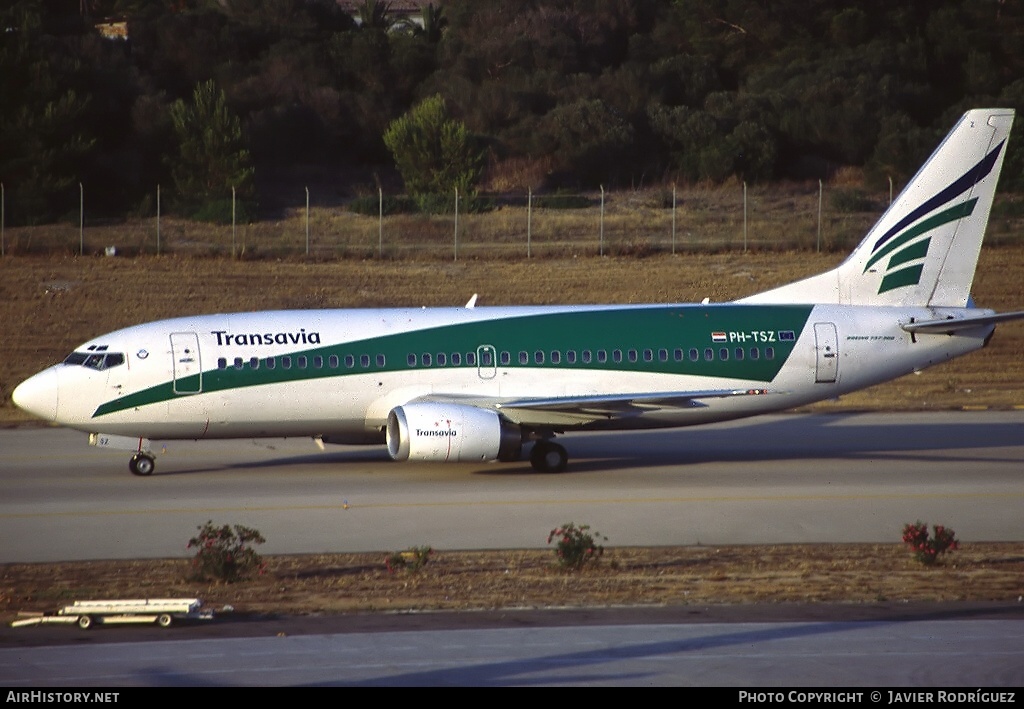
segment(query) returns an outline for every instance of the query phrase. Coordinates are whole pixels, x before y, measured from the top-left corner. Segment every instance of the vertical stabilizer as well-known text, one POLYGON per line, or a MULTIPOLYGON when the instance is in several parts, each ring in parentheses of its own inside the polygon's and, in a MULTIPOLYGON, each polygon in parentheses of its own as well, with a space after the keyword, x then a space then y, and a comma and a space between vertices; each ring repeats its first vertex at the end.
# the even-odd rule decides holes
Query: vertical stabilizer
POLYGON ((842 264, 832 271, 747 298, 741 302, 831 303, 865 305, 966 307, 1014 115, 1013 109, 974 109, 964 115, 856 249, 842 264))

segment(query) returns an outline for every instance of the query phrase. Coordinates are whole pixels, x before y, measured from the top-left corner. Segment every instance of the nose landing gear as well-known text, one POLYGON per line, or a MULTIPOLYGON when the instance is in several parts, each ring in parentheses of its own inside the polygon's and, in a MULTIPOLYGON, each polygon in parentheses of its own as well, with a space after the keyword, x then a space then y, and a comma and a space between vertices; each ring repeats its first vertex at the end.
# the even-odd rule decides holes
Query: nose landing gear
POLYGON ((151 451, 151 441, 147 438, 108 434, 92 433, 89 436, 89 444, 96 447, 117 450, 126 450, 135 452, 129 462, 129 469, 132 474, 139 476, 149 476, 155 471, 155 457, 151 451))

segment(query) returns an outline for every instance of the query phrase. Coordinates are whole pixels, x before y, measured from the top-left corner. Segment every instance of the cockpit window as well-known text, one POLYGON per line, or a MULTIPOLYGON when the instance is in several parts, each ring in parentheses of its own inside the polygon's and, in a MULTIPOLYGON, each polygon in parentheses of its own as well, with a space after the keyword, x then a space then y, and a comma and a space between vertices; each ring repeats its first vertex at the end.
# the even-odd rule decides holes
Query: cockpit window
POLYGON ((125 363, 125 357, 123 353, 82 352, 73 352, 64 360, 63 364, 74 366, 81 366, 100 371, 121 365, 125 363))

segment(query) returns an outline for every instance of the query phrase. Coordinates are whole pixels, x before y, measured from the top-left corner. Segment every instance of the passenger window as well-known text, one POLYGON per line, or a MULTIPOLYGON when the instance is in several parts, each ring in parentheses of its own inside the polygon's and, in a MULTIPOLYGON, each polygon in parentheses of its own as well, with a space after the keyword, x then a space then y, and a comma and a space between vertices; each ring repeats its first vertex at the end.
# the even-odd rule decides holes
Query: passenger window
POLYGON ((713 361, 714 357, 714 353, 713 349, 709 347, 710 348, 705 348, 704 353, 704 359, 707 361, 713 361))
POLYGON ((694 362, 698 361, 699 357, 699 352, 697 348, 690 348, 688 355, 690 361, 694 362))
POLYGON ((529 364, 529 356, 528 352, 524 351, 519 351, 519 362, 521 365, 525 365, 529 364))
POLYGON ((744 351, 742 347, 738 347, 734 349, 735 360, 744 360, 744 351))
POLYGON ((476 366, 476 357, 475 352, 466 352, 466 364, 469 366, 476 366))
POLYGON ((360 357, 360 366, 363 368, 368 368, 370 365, 370 358, 368 354, 362 354, 360 357))
POLYGON ((237 356, 234 360, 234 368, 237 369, 242 369, 244 365, 243 363, 243 359, 237 356))
POLYGON ((729 358, 729 352, 728 348, 722 347, 724 348, 720 348, 719 353, 720 359, 723 361, 727 361, 729 358))
POLYGON ((385 367, 386 363, 386 359, 384 354, 376 354, 376 365, 381 368, 385 367))
POLYGON ((483 350, 481 353, 481 366, 490 366, 494 365, 493 352, 490 350, 483 350))
POLYGON ((290 369, 292 365, 292 360, 290 356, 282 356, 282 369, 290 369))
POLYGON ((297 357, 297 367, 301 369, 307 369, 307 357, 301 355, 297 357))
POLYGON ((511 354, 507 351, 502 351, 499 356, 501 365, 504 366, 508 366, 511 361, 511 354))
POLYGON ((638 361, 638 352, 634 349, 630 349, 627 354, 629 362, 633 362, 634 363, 638 361))
POLYGON ((559 364, 561 360, 561 354, 558 350, 550 352, 550 360, 552 364, 559 364))
POLYGON ((576 363, 577 359, 577 354, 575 350, 570 350, 566 352, 566 359, 568 363, 572 364, 576 363))
POLYGON ((218 369, 226 369, 227 367, 227 362, 226 358, 220 357, 222 358, 218 358, 218 369))
POLYGON ((534 360, 536 364, 543 364, 545 360, 544 352, 539 350, 534 353, 534 360))
POLYGON ((265 359, 264 363, 267 369, 274 369, 276 366, 276 358, 272 357, 269 357, 265 359))
POLYGON ((603 363, 607 362, 607 352, 603 349, 597 351, 597 360, 599 363, 603 363))
POLYGON ((328 360, 330 369, 334 369, 338 368, 339 364, 340 364, 338 355, 330 355, 328 360))
POLYGON ((259 369, 259 358, 255 357, 251 357, 249 361, 249 368, 255 370, 259 369))
POLYGON ((423 353, 421 357, 422 366, 427 367, 431 366, 432 361, 430 353, 423 353))
POLYGON ((621 350, 615 349, 612 353, 612 358, 615 363, 621 363, 623 358, 623 354, 621 350))
POLYGON ((451 362, 453 366, 461 366, 462 362, 461 354, 457 352, 451 354, 451 362))
POLYGON ((350 354, 346 354, 344 358, 344 363, 346 368, 353 368, 355 365, 355 360, 354 355, 350 354))
POLYGON ((407 354, 407 365, 410 367, 415 367, 417 363, 417 357, 414 353, 407 354))
POLYGON ((751 347, 749 350, 749 358, 752 360, 758 360, 760 355, 759 349, 755 347, 751 347))
POLYGON ((773 360, 775 356, 774 348, 769 346, 765 350, 765 358, 768 360, 773 360))
POLYGON ((313 360, 313 364, 314 368, 318 369, 322 369, 324 362, 323 357, 318 355, 319 356, 314 356, 313 360))
POLYGON ((669 359, 669 357, 667 349, 659 349, 658 356, 660 362, 667 362, 669 359))
POLYGON ((592 353, 589 349, 583 351, 581 357, 583 363, 587 364, 591 363, 592 359, 592 353))
POLYGON ((646 362, 653 362, 653 351, 649 349, 643 349, 643 360, 646 362))

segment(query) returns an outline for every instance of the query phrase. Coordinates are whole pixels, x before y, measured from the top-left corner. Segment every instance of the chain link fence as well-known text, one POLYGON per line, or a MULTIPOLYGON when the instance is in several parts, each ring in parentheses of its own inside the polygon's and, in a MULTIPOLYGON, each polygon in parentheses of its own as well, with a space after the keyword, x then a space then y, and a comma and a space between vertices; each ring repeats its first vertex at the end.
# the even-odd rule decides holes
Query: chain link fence
MULTIPOLYGON (((378 214, 360 213, 346 206, 311 206, 311 188, 300 186, 294 189, 295 206, 283 208, 273 217, 247 223, 214 224, 160 214, 134 219, 92 219, 88 214, 88 187, 81 185, 75 220, 34 227, 7 227, 0 212, 0 256, 32 254, 236 256, 246 258, 375 259, 424 260, 561 258, 589 256, 643 256, 694 251, 802 250, 807 251, 850 251, 887 207, 892 197, 888 191, 873 194, 858 188, 809 183, 748 186, 740 183, 723 186, 589 192, 570 195, 507 194, 475 198, 473 212, 430 215, 413 213, 385 214, 385 194, 376 194, 381 206, 378 214)), ((1018 243, 1024 233, 1024 199, 1018 195, 998 195, 990 226, 988 244, 1018 243)), ((287 204, 289 195, 277 194, 274 198, 287 204)), ((3 188, 0 184, 0 208, 4 207, 3 188)))

